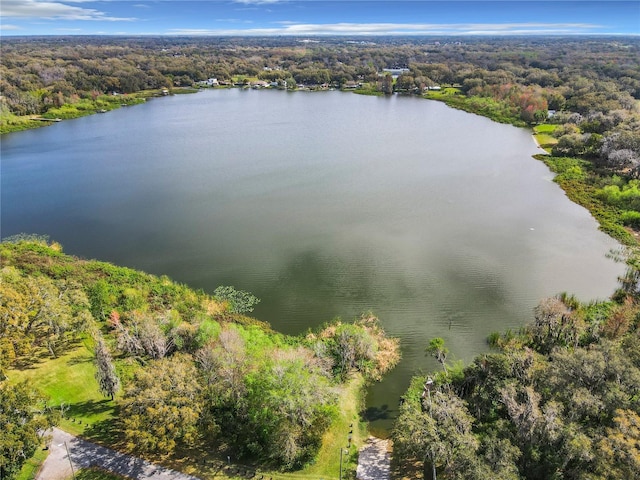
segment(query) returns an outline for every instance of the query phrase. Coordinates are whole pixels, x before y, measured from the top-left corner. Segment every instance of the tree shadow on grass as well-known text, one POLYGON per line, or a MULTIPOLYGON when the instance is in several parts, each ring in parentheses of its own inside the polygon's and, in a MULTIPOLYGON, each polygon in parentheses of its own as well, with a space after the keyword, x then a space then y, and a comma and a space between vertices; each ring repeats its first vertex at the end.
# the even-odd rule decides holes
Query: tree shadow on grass
POLYGON ((71 418, 84 418, 102 414, 115 408, 113 402, 108 399, 103 399, 98 401, 92 400, 74 403, 68 406, 66 417, 71 418))
POLYGON ((69 365, 74 365, 86 363, 90 362, 94 362, 92 356, 88 353, 84 355, 75 356, 69 359, 67 363, 69 365))
POLYGON ((121 428, 118 421, 114 419, 110 419, 108 420, 100 421, 93 424, 84 431, 83 436, 85 439, 98 443, 115 447, 122 447, 124 444, 124 440, 121 428))
POLYGON ((22 371, 35 370, 48 361, 52 358, 49 353, 44 350, 38 350, 29 355, 23 356, 15 360, 12 366, 15 370, 22 371))
POLYGON ((118 443, 121 439, 121 429, 118 428, 117 415, 117 407, 114 402, 108 399, 103 399, 98 401, 92 400, 75 403, 69 406, 65 414, 66 418, 79 425, 86 425, 82 433, 82 437, 99 443, 112 445, 118 443), (108 413, 113 412, 110 418, 92 423, 88 419, 108 413))

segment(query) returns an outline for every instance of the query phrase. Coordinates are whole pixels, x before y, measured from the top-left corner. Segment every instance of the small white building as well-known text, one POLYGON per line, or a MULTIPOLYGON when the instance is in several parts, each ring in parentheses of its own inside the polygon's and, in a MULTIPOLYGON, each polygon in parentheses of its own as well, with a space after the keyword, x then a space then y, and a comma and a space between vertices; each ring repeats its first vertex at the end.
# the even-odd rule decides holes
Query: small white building
POLYGON ((404 74, 410 73, 410 69, 408 68, 385 68, 384 67, 383 72, 389 73, 393 76, 398 76, 404 74))
POLYGON ((208 79, 203 81, 197 82, 198 85, 203 86, 213 87, 219 85, 217 78, 210 78, 208 79))

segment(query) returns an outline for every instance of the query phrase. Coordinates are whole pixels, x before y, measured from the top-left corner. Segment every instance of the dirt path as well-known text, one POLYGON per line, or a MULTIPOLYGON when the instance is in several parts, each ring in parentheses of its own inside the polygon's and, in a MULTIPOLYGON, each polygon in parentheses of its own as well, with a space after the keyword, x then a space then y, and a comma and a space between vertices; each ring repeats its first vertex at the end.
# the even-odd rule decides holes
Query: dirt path
POLYGON ((381 439, 374 437, 369 437, 364 447, 360 450, 356 476, 357 480, 390 480, 390 441, 381 439))
POLYGON ((49 455, 45 461, 38 475, 35 480, 65 480, 71 478, 72 474, 69 455, 75 471, 87 467, 94 466, 135 479, 162 480, 199 480, 192 476, 159 466, 135 457, 129 456, 78 438, 55 427, 52 432, 52 438, 49 455), (68 447, 69 457, 67 454, 68 447))

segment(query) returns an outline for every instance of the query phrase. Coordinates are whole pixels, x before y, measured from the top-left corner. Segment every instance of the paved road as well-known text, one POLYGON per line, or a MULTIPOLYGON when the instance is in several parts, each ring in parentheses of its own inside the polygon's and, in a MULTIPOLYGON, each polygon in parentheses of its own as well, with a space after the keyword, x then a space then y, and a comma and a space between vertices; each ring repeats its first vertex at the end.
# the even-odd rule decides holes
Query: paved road
MULTIPOLYGON (((55 428, 50 432, 52 436, 49 454, 35 480, 68 480, 72 477, 71 462, 75 471, 87 467, 94 466, 138 480, 200 480, 195 477, 153 464, 144 460, 83 440, 59 429, 55 428)), ((357 480, 390 480, 390 464, 389 441, 373 437, 369 437, 365 446, 360 450, 357 471, 357 480)))
POLYGON ((96 466, 134 479, 159 480, 198 480, 198 478, 166 468, 158 466, 138 458, 123 454, 81 439, 61 430, 54 428, 52 432, 53 437, 50 446, 50 452, 35 480, 66 480, 72 477, 72 472, 69 457, 75 471, 85 467, 96 466), (65 447, 65 441, 69 452, 69 456, 65 447))
POLYGON ((373 437, 369 437, 364 447, 360 450, 359 455, 356 478, 359 480, 390 480, 390 459, 389 448, 390 444, 389 440, 384 440, 373 437))

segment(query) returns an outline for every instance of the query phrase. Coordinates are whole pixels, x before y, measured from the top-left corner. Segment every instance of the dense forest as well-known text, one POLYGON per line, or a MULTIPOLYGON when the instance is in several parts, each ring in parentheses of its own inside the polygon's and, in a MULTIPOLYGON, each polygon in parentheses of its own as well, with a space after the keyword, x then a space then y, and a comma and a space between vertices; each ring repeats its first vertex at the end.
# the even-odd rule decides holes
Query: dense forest
MULTIPOLYGON (((15 37, 4 39, 0 61, 0 132, 43 125, 42 119, 69 118, 140 102, 145 95, 209 87, 206 80, 216 78, 216 88, 269 86, 285 90, 339 88, 365 94, 406 94, 432 99, 503 122, 533 127, 546 154, 538 156, 557 174, 555 179, 573 200, 588 208, 606 232, 632 248, 624 255, 629 267, 618 291, 610 301, 582 303, 566 293, 542 301, 532 314, 532 323, 520 331, 496 333, 490 340, 493 350, 466 366, 450 363, 444 343, 438 338, 425 347, 442 365, 441 371, 416 377, 405 395, 393 435, 397 476, 451 479, 640 479, 640 262, 636 248, 640 219, 640 39, 631 37, 407 38, 227 38, 15 37)), ((86 346, 91 351, 90 376, 111 408, 81 433, 144 455, 165 455, 185 448, 216 450, 284 469, 296 469, 317 459, 328 431, 341 421, 339 407, 350 389, 377 379, 398 361, 398 343, 387 337, 372 314, 350 323, 336 321, 301 338, 281 335, 248 316, 257 298, 228 286, 218 288, 212 296, 160 278, 101 262, 80 260, 63 254, 59 245, 36 239, 11 239, 0 244, 0 430, 0 472, 9 479, 38 446, 40 428, 60 422, 68 429, 79 408, 49 400, 22 376, 86 346)))
POLYGON ((142 90, 191 86, 213 77, 221 84, 250 83, 252 79, 287 82, 288 89, 297 85, 343 87, 366 86, 373 91, 422 93, 432 87, 456 84, 461 94, 490 101, 486 107, 507 118, 532 123, 546 119, 548 110, 565 110, 577 114, 569 121, 586 132, 600 135, 635 120, 628 117, 640 95, 640 73, 637 59, 640 54, 640 42, 634 38, 511 38, 503 39, 471 38, 457 39, 409 38, 363 39, 327 38, 312 41, 293 38, 175 38, 66 37, 22 38, 4 39, 0 81, 3 109, 17 115, 42 114, 54 108, 96 98, 108 93, 131 94, 142 90), (391 84, 386 69, 397 69, 400 74, 391 84))

